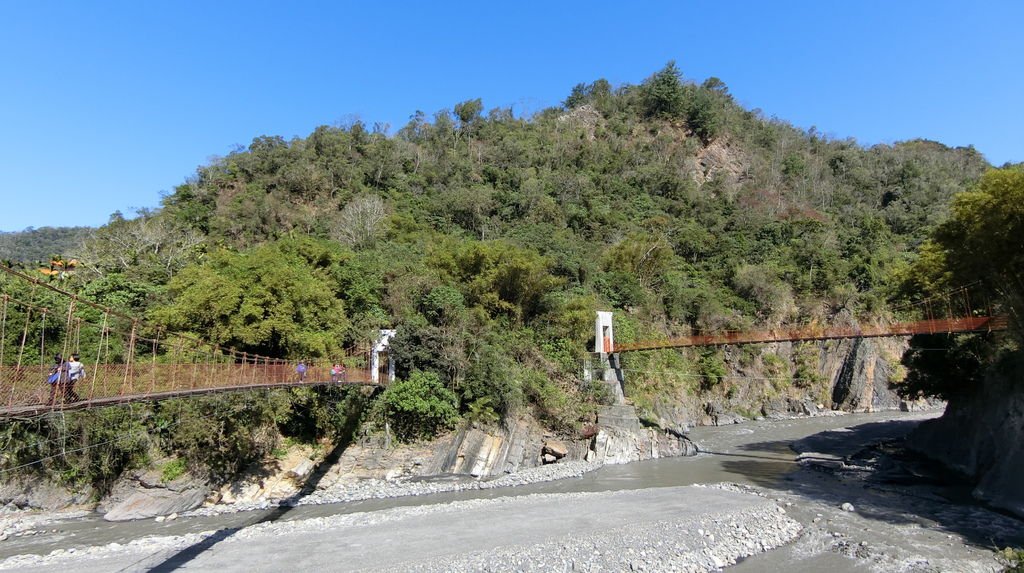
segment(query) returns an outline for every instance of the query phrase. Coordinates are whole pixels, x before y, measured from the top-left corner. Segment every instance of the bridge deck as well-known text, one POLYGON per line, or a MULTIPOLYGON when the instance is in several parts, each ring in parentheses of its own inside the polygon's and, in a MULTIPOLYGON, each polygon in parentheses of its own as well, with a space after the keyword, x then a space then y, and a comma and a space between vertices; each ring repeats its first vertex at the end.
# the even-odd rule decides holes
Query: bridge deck
POLYGON ((49 412, 58 412, 80 410, 92 408, 111 406, 144 401, 157 401, 166 399, 243 390, 270 389, 310 386, 381 386, 369 381, 347 381, 343 382, 319 381, 311 382, 285 382, 252 384, 241 387, 216 387, 189 389, 143 394, 115 396, 81 400, 76 402, 59 402, 53 405, 43 403, 31 404, 0 408, 0 418, 13 417, 33 416, 49 412))
POLYGON ((331 381, 326 367, 310 366, 304 380, 299 380, 291 365, 281 364, 166 364, 138 363, 131 365, 98 365, 86 363, 87 377, 68 390, 46 383, 50 365, 33 365, 17 368, 10 366, 0 366, 0 418, 36 415, 51 411, 68 411, 136 402, 243 390, 332 385, 374 385, 369 369, 349 369, 341 381, 331 381), (76 400, 71 390, 81 398, 76 400))

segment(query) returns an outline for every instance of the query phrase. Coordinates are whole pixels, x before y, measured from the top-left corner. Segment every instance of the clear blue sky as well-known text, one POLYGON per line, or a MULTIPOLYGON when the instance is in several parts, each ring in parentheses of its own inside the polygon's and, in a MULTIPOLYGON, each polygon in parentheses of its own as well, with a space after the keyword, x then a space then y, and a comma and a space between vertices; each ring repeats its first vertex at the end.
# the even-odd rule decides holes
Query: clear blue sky
POLYGON ((973 144, 994 164, 1024 160, 1024 31, 1024 2, 820 2, 583 2, 451 3, 289 2, 0 1, 0 230, 19 230, 29 226, 103 224, 113 211, 158 206, 161 191, 171 191, 200 165, 259 135, 306 136, 314 127, 358 116, 369 125, 380 120, 398 129, 417 108, 430 114, 469 98, 482 97, 486 108, 511 105, 518 114, 558 104, 575 84, 604 77, 614 84, 638 83, 673 59, 689 80, 720 76, 740 102, 803 127, 869 144, 922 137, 957 146, 973 144))

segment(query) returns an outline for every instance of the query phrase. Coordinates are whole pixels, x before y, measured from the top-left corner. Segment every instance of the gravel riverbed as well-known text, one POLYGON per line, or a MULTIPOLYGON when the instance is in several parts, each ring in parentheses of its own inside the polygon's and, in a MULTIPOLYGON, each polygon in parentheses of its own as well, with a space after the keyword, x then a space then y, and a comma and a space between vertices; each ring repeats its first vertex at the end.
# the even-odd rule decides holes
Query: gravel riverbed
POLYGON ((803 528, 771 500, 740 492, 692 486, 625 491, 530 495, 409 507, 301 520, 263 523, 237 530, 221 530, 181 536, 152 536, 123 544, 55 551, 45 556, 17 556, 0 563, 1 570, 42 571, 74 566, 76 571, 163 570, 273 571, 286 567, 294 570, 445 571, 636 570, 665 571, 710 571, 735 563, 738 559, 777 547, 795 538, 803 528))
POLYGON ((319 490, 273 503, 207 507, 175 521, 108 524, 93 517, 63 529, 62 523, 24 522, 23 536, 5 542, 9 554, 24 553, 0 562, 0 570, 51 571, 72 566, 78 571, 153 571, 190 570, 257 571, 296 570, 449 571, 612 570, 701 571, 730 567, 738 572, 775 570, 847 573, 869 571, 932 572, 943 571, 998 571, 1003 569, 994 549, 1024 545, 1022 522, 969 501, 969 491, 911 458, 899 446, 899 439, 924 416, 893 413, 852 415, 848 418, 769 421, 693 430, 704 452, 695 457, 604 467, 580 462, 553 464, 487 481, 460 478, 369 480, 352 483, 321 481, 319 490), (520 486, 568 477, 581 479, 524 488, 496 498, 472 490, 520 486), (466 491, 432 498, 429 493, 466 491), (391 502, 387 497, 424 496, 391 502))

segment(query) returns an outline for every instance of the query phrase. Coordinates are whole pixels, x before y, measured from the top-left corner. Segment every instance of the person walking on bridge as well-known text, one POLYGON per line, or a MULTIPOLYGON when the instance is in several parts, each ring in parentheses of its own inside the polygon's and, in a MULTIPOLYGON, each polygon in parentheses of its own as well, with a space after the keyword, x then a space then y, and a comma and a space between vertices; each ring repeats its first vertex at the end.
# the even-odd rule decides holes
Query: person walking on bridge
POLYGON ((67 369, 68 373, 66 386, 64 390, 64 398, 66 402, 76 402, 81 401, 81 397, 75 392, 74 387, 77 382, 84 379, 86 375, 84 364, 81 362, 78 354, 74 353, 67 365, 67 369))
POLYGON ((61 393, 63 398, 63 388, 66 380, 67 370, 67 364, 59 352, 54 357, 54 364, 51 368, 48 375, 47 382, 50 386, 50 394, 48 404, 55 405, 58 393, 61 393))
POLYGON ((298 382, 304 382, 307 370, 307 366, 306 366, 305 362, 300 360, 296 367, 296 371, 298 378, 298 382))

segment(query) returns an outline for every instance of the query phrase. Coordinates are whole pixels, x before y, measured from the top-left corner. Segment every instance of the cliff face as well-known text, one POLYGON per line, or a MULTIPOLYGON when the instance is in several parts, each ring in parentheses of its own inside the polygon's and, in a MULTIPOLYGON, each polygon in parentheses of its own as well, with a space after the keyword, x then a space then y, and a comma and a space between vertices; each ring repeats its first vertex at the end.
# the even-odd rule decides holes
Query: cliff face
MULTIPOLYGON (((707 392, 694 392, 690 387, 659 395, 647 404, 640 398, 643 414, 652 423, 662 427, 683 430, 692 425, 723 425, 755 417, 772 417, 815 414, 825 410, 864 412, 910 407, 902 402, 889 385, 899 379, 898 362, 907 344, 904 339, 860 339, 797 344, 791 343, 766 344, 745 350, 734 348, 726 349, 724 359, 728 387, 707 392), (807 367, 801 380, 794 373, 796 362, 801 362, 807 367)), ((626 365, 626 398, 634 399, 626 365)))
POLYGON ((967 396, 951 399, 942 417, 924 423, 908 438, 908 446, 972 478, 977 484, 973 493, 975 497, 1024 517, 1024 445, 1021 439, 1024 434, 1024 355, 1018 354, 1004 362, 986 377, 981 388, 967 396))
POLYGON ((837 354, 843 358, 834 366, 824 373, 831 382, 831 405, 833 409, 848 411, 869 411, 895 409, 900 406, 900 400, 888 383, 893 378, 895 366, 890 357, 901 356, 906 344, 898 340, 868 339, 855 339, 842 342, 844 352, 837 354))
POLYGON ((562 460, 583 460, 607 464, 618 464, 648 459, 696 454, 696 447, 686 438, 656 429, 642 427, 632 406, 619 405, 604 408, 599 415, 595 434, 589 438, 575 439, 560 437, 546 430, 535 420, 529 416, 510 421, 500 428, 466 427, 431 442, 390 447, 377 436, 347 448, 333 469, 332 481, 372 478, 384 479, 452 474, 482 478, 495 477, 562 460))

